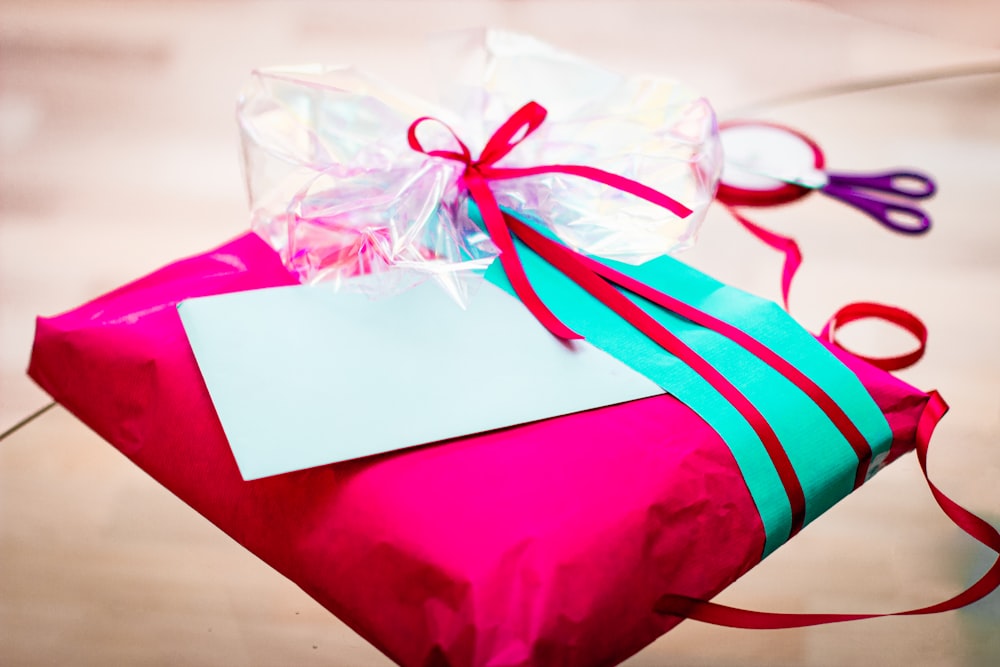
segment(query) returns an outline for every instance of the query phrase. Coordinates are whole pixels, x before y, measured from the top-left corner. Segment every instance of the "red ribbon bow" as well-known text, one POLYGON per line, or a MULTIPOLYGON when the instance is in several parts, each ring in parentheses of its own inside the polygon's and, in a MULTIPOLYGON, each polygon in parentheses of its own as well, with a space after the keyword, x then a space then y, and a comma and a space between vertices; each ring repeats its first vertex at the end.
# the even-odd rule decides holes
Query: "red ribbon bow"
POLYGON ((473 160, 469 149, 448 125, 433 117, 420 117, 408 129, 408 141, 411 148, 430 156, 451 159, 464 164, 463 182, 480 211, 488 234, 500 251, 499 259, 516 294, 537 319, 553 334, 562 339, 578 339, 583 338, 563 324, 544 304, 530 284, 519 259, 511 234, 512 229, 530 247, 552 263, 550 244, 567 249, 547 239, 548 243, 531 243, 527 238, 533 230, 526 235, 521 232, 528 226, 502 212, 489 186, 489 181, 552 173, 560 173, 586 178, 634 195, 664 208, 683 218, 691 214, 691 210, 665 194, 635 181, 597 168, 577 165, 549 165, 521 168, 501 168, 494 165, 540 127, 547 114, 546 108, 535 102, 529 102, 512 115, 491 137, 477 160, 473 160), (457 143, 459 150, 426 150, 417 137, 417 128, 426 121, 435 121, 444 126, 457 143))

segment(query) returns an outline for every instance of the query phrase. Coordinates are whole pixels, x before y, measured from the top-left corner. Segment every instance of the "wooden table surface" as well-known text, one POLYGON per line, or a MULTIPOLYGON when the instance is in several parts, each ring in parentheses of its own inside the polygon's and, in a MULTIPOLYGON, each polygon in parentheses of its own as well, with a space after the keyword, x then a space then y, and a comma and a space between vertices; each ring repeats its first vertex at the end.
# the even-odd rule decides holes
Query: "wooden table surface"
MULTIPOLYGON (((925 319, 931 338, 926 358, 900 377, 921 388, 939 388, 954 408, 938 431, 931 457, 932 474, 953 497, 998 524, 1000 511, 1000 215, 994 198, 1000 189, 1000 3, 994 2, 560 1, 146 2, 0 2, 0 431, 50 400, 24 376, 36 315, 61 312, 178 257, 201 251, 244 230, 248 221, 236 149, 233 101, 250 68, 271 64, 352 62, 416 90, 428 77, 418 55, 427 33, 485 24, 527 32, 615 68, 676 76, 703 90, 724 118, 751 114, 803 128, 825 148, 829 165, 857 170, 909 165, 931 171, 941 192, 928 206, 937 226, 919 239, 893 235, 838 203, 817 197, 757 214, 757 222, 797 237, 807 258, 793 295, 792 313, 812 331, 848 301, 873 300, 904 306, 925 319)), ((0 443, 0 665, 387 665, 388 660, 300 591, 160 487, 64 410, 59 407, 0 443)), ((781 611, 889 611, 927 604, 950 596, 985 571, 992 559, 936 510, 912 456, 894 464, 719 597, 727 603, 781 611)), ((687 622, 629 660, 626 665, 840 666, 845 665, 967 666, 1000 664, 1000 594, 964 610, 932 617, 885 619, 795 631, 745 632, 687 622)), ((722 280, 774 299, 778 294, 780 257, 754 241, 720 210, 710 212, 699 243, 684 259, 722 280)), ((847 342, 875 353, 902 349, 910 342, 891 328, 859 325, 845 333, 847 342)))

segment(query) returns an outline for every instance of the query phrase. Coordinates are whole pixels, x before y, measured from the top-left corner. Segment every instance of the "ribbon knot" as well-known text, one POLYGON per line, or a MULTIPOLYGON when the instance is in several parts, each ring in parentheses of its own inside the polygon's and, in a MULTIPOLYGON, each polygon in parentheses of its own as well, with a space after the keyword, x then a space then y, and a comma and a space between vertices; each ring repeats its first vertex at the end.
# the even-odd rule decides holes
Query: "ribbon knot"
POLYGON ((547 115, 547 110, 541 105, 535 102, 529 102, 516 112, 496 130, 485 146, 479 158, 474 161, 468 147, 446 123, 429 116, 419 118, 412 123, 408 131, 408 141, 411 148, 430 156, 450 159, 466 164, 464 178, 479 177, 489 180, 495 178, 504 178, 503 171, 492 167, 541 126, 547 115), (437 149, 433 150, 425 149, 417 136, 417 130, 420 125, 428 121, 440 123, 450 134, 459 147, 459 151, 437 149))
MULTIPOLYGON (((511 233, 515 229, 519 238, 548 261, 553 264, 553 245, 579 258, 584 257, 547 238, 501 210, 489 186, 489 181, 553 173, 567 174, 602 183, 660 206, 682 218, 693 213, 690 209, 663 193, 625 177, 590 166, 557 164, 517 168, 496 168, 495 164, 538 129, 547 116, 547 109, 533 101, 524 105, 497 129, 487 142, 479 158, 474 160, 468 147, 446 123, 430 116, 418 118, 410 125, 407 135, 410 148, 429 156, 455 160, 465 165, 462 182, 479 209, 487 232, 500 252, 499 260, 516 294, 538 321, 554 335, 566 340, 583 338, 562 323, 541 300, 529 282, 519 258, 511 233), (424 122, 436 122, 444 126, 457 143, 459 150, 426 149, 417 138, 417 130, 424 122)), ((583 266, 576 258, 575 269, 583 266)))

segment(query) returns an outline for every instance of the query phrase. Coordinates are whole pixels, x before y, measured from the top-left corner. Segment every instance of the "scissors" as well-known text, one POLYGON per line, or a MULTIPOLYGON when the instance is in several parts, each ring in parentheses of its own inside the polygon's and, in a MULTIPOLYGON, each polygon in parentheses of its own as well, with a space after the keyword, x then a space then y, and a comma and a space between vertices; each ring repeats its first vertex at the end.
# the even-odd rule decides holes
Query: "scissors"
POLYGON ((786 203, 816 190, 857 208, 891 230, 907 234, 922 234, 931 227, 931 219, 924 211, 911 203, 934 196, 937 184, 927 175, 915 170, 895 170, 877 173, 851 173, 831 172, 824 170, 825 158, 815 142, 795 130, 771 123, 752 121, 737 122, 719 126, 726 161, 717 197, 725 204, 763 206, 786 203))

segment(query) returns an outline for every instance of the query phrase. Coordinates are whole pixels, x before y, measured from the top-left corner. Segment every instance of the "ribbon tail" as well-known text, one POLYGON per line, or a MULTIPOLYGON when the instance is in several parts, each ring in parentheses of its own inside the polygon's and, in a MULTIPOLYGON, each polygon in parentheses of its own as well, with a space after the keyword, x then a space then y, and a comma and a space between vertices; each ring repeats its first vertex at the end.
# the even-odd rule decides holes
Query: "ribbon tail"
POLYGON ((513 289, 522 302, 535 317, 550 333, 563 340, 579 340, 583 337, 562 323, 541 300, 530 283, 518 256, 517 251, 509 230, 504 220, 504 216, 486 182, 480 178, 467 176, 465 180, 468 191, 480 210, 487 232, 500 251, 499 260, 513 289))
POLYGON ((802 262, 802 254, 796 242, 793 238, 783 236, 768 230, 754 223, 737 211, 733 206, 723 203, 724 207, 741 225, 762 242, 785 255, 782 276, 782 297, 785 310, 789 311, 789 299, 792 282, 802 262))
POLYGON ((490 167, 482 169, 483 177, 493 180, 509 179, 551 173, 560 173, 579 177, 604 184, 615 189, 631 194, 668 210, 681 218, 685 218, 692 214, 692 210, 671 197, 639 182, 598 168, 580 165, 560 165, 556 164, 521 168, 500 168, 490 167))
POLYGON ((917 426, 916 437, 916 452, 922 472, 935 500, 950 520, 968 534, 994 552, 999 556, 984 575, 964 591, 940 603, 901 612, 874 614, 805 614, 762 612, 737 608, 680 595, 667 594, 661 597, 654 606, 656 613, 693 619, 712 624, 745 629, 781 629, 805 627, 890 616, 926 615, 959 609, 986 597, 1000 586, 1000 532, 984 520, 950 499, 928 478, 927 457, 931 436, 936 426, 949 408, 937 391, 932 391, 917 426))
POLYGON ((805 510, 805 496, 795 471, 775 432, 753 403, 719 371, 700 355, 659 323, 607 281, 588 267, 582 255, 546 237, 513 216, 503 214, 508 226, 526 245, 654 342, 689 366, 729 401, 746 420, 762 442, 775 467, 790 503, 791 515, 790 537, 794 535, 804 526, 805 510))

